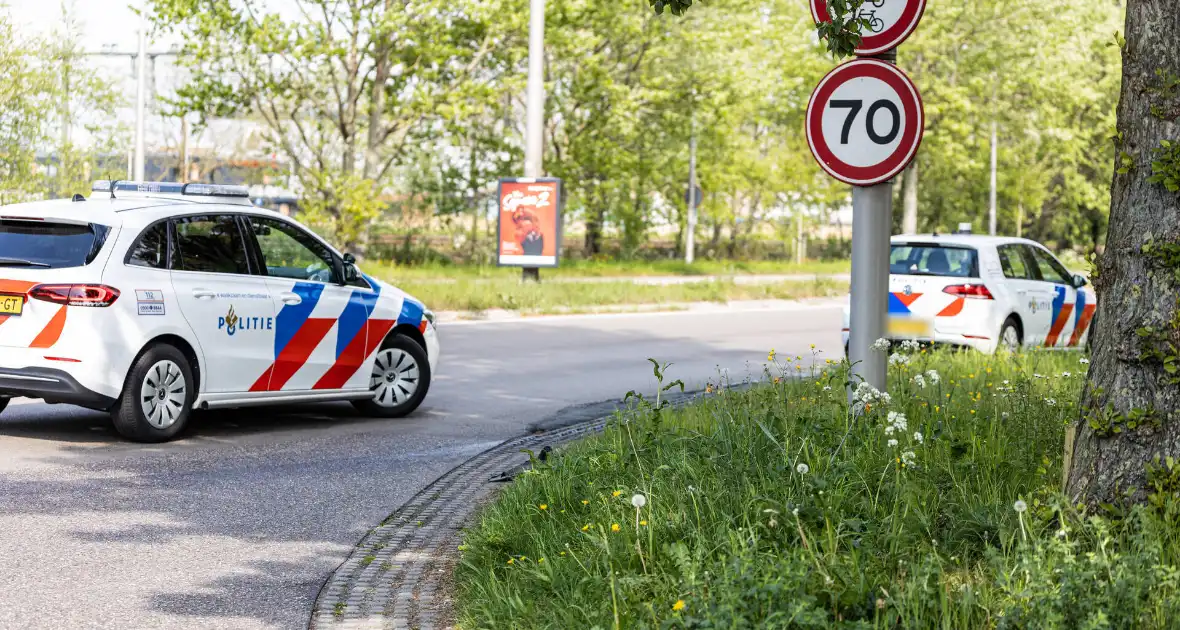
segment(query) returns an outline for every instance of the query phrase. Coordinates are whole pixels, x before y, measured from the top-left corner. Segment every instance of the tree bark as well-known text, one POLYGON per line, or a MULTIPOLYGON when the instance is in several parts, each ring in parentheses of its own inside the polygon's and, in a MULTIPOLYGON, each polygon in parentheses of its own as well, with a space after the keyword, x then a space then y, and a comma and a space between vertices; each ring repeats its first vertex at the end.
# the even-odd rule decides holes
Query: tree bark
POLYGON ((919 180, 917 160, 914 160, 906 170, 904 174, 903 187, 903 204, 904 208, 902 226, 902 233, 909 234, 917 234, 918 226, 918 186, 919 180))
MULTIPOLYGON (((1177 140, 1176 122, 1155 117, 1149 109, 1158 102, 1157 69, 1176 77, 1180 72, 1180 6, 1173 0, 1128 0, 1126 12, 1126 46, 1123 52, 1123 74, 1117 125, 1124 151, 1134 157, 1135 165, 1128 173, 1114 175, 1107 245, 1097 268, 1098 314, 1094 323, 1089 385, 1083 396, 1080 422, 1070 430, 1074 438, 1072 451, 1066 453, 1068 472, 1065 489, 1070 497, 1092 503, 1118 503, 1123 500, 1142 501, 1146 496, 1146 465, 1157 454, 1163 457, 1180 455, 1180 386, 1169 382, 1161 361, 1142 358, 1145 342, 1136 332, 1146 327, 1158 328, 1175 347, 1180 347, 1180 332, 1172 323, 1180 293, 1173 270, 1161 268, 1161 264, 1141 251, 1146 242, 1180 244, 1180 195, 1147 180, 1151 173, 1152 151, 1163 139, 1177 140), (1101 427, 1110 419, 1097 414, 1109 404, 1113 413, 1125 415, 1132 410, 1154 410, 1154 420, 1117 433, 1101 427)), ((1167 339, 1157 339, 1152 346, 1167 349, 1167 339)))

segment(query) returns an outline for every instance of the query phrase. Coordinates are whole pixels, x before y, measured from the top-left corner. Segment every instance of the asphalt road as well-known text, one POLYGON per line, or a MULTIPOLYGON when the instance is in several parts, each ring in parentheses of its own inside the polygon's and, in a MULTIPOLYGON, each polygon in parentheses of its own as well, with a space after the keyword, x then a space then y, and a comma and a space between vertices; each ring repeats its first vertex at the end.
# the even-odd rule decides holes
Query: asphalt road
POLYGON ((839 307, 829 303, 769 310, 567 317, 505 322, 457 323, 441 326, 444 357, 427 402, 411 418, 393 421, 360 418, 347 405, 200 413, 188 438, 164 445, 144 446, 120 441, 104 415, 70 407, 16 403, 0 416, 0 628, 303 628, 321 583, 366 531, 446 470, 539 421, 571 421, 601 410, 585 403, 620 399, 628 390, 655 391, 649 357, 675 363, 669 374, 698 387, 724 370, 732 381, 759 377, 768 350, 807 356, 813 343, 828 357, 840 357, 839 307))

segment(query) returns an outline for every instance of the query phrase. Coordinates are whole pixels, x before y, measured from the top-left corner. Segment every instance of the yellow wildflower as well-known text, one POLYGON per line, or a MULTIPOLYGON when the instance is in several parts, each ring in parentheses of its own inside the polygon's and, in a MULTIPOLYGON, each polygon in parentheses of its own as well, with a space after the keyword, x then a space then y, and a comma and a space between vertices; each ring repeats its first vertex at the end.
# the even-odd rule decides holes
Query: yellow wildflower
POLYGON ((617 523, 613 523, 611 527, 611 531, 616 533, 620 531, 620 525, 617 523))
POLYGON ((514 559, 510 558, 507 560, 507 564, 510 565, 514 564, 514 559))
POLYGON ((590 526, 588 523, 581 528, 581 532, 582 530, 584 532, 589 530, 590 526))
POLYGON ((547 504, 540 504, 539 507, 539 509, 543 511, 548 509, 546 508, 548 508, 547 504))
POLYGON ((767 360, 771 362, 775 360, 776 353, 774 349, 772 348, 769 352, 767 356, 767 360))
POLYGON ((672 609, 675 611, 682 611, 685 607, 685 602, 682 600, 678 600, 673 604, 672 609))
POLYGON ((588 505, 589 503, 589 501, 587 500, 582 500, 582 504, 584 505, 588 505))
POLYGON ((543 563, 545 559, 543 558, 545 557, 541 557, 538 561, 538 563, 543 563))
POLYGON ((641 520, 639 524, 641 525, 639 526, 647 526, 648 522, 645 520, 641 520))
POLYGON ((612 496, 617 498, 618 497, 623 494, 623 491, 619 490, 617 490, 612 493, 612 496))

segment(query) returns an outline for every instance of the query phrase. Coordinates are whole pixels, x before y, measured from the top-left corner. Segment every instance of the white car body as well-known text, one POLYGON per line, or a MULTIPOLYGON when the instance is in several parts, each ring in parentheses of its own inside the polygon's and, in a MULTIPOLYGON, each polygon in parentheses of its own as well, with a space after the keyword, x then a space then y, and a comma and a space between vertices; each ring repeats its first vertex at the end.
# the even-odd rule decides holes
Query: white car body
MULTIPOLYGON (((1043 246, 1029 239, 962 234, 892 236, 887 337, 892 340, 911 340, 970 347, 989 354, 1003 345, 1065 349, 1085 347, 1096 306, 1096 295, 1082 277, 1073 275, 1043 246), (1006 322, 1016 322, 1017 339, 1001 339, 1006 322), (935 250, 943 252, 933 271, 925 263, 940 256, 935 250), (964 252, 974 252, 973 269, 967 263, 973 255, 964 252)), ((849 307, 844 308, 843 338, 846 349, 849 337, 849 307)))
POLYGON ((150 184, 112 193, 96 192, 89 200, 57 200, 0 207, 0 225, 104 226, 105 238, 86 264, 56 268, 4 264, 5 251, 0 251, 0 297, 24 300, 20 315, 0 315, 0 397, 23 396, 111 411, 127 386, 129 371, 145 347, 162 340, 182 350, 190 359, 197 384, 191 407, 205 409, 319 401, 372 399, 371 381, 376 353, 388 335, 405 334, 423 345, 432 371, 438 362, 439 342, 432 315, 420 302, 393 286, 355 272, 340 253, 309 230, 282 215, 250 205, 248 198, 156 192, 162 187, 150 184), (202 216, 220 221, 209 236, 188 236, 184 246, 193 251, 222 237, 232 224, 246 251, 249 273, 189 271, 178 268, 177 225, 204 225, 202 216), (258 244, 265 238, 307 238, 308 251, 325 259, 329 251, 334 265, 324 263, 314 279, 275 277, 275 268, 300 274, 299 268, 269 267, 258 244), (93 295, 102 297, 105 287, 119 292, 111 304, 98 307, 39 299, 46 285, 94 286, 93 295), (146 267, 133 253, 155 247, 169 259, 146 267), (351 285, 334 279, 352 276, 351 285), (162 230, 167 242, 157 245, 162 230))

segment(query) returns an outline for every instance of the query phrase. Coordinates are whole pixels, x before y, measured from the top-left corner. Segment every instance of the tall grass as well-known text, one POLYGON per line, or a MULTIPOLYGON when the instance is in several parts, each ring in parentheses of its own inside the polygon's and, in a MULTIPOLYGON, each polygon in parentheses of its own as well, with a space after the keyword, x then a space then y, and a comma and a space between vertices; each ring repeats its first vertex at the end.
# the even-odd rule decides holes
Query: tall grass
POLYGON ((718 382, 704 399, 679 411, 645 400, 617 418, 604 434, 569 447, 510 486, 466 535, 458 577, 463 628, 1172 628, 1180 624, 1180 511, 1172 498, 1147 507, 1098 514, 1071 503, 1059 493, 1064 426, 1073 419, 1086 368, 1079 354, 1043 353, 1009 356, 920 352, 893 359, 889 397, 865 389, 851 409, 844 399, 845 366, 821 361, 812 369, 802 357, 769 357, 768 383, 740 392, 718 382))

